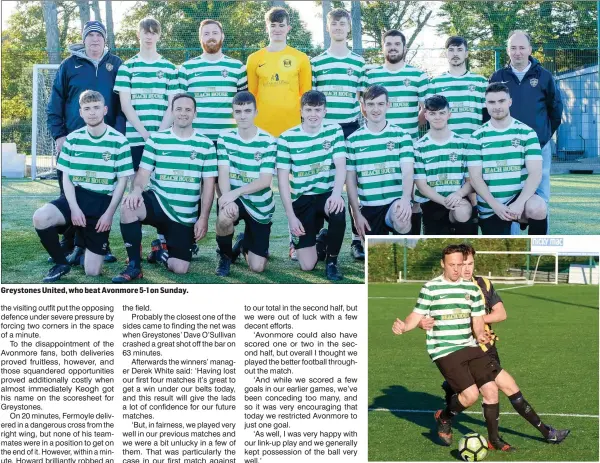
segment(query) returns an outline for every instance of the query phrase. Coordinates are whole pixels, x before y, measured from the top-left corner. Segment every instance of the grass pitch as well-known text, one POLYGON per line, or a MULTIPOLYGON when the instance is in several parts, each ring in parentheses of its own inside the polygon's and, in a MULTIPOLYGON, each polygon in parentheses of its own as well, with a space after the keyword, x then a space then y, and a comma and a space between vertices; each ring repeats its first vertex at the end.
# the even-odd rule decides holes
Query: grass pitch
MULTIPOLYGON (((500 435, 518 450, 514 453, 490 452, 487 459, 498 461, 598 461, 599 424, 598 415, 598 337, 599 333, 598 286, 566 285, 540 285, 516 288, 512 285, 498 285, 508 314, 508 320, 494 326, 499 338, 498 348, 502 365, 515 378, 525 397, 538 413, 543 421, 555 427, 572 429, 570 436, 560 445, 547 444, 533 427, 516 413, 506 397, 500 392, 500 435)), ((454 445, 445 448, 437 443, 433 411, 443 407, 442 377, 437 368, 430 360, 425 348, 425 334, 418 328, 404 335, 393 336, 391 326, 396 317, 403 319, 411 312, 422 284, 369 284, 369 461, 458 461, 457 447, 459 437, 468 432, 477 432, 487 437, 487 432, 479 404, 474 405, 454 421, 454 445)))
MULTIPOLYGON (((324 276, 324 263, 320 262, 313 272, 301 272, 298 263, 288 259, 289 241, 287 220, 278 194, 275 199, 276 207, 270 239, 270 256, 266 272, 259 274, 251 273, 242 257, 232 268, 231 275, 226 278, 217 277, 214 272, 218 262, 215 237, 215 205, 211 212, 208 235, 199 243, 200 249, 199 256, 193 258, 190 272, 185 275, 176 275, 159 265, 143 264, 144 278, 131 284, 168 283, 189 284, 226 283, 283 283, 290 284, 313 283, 330 283, 324 276)), ((2 179, 2 223, 2 251, 1 255, 2 283, 40 283, 50 267, 47 261, 47 256, 32 225, 32 217, 35 210, 47 202, 56 198, 59 193, 57 180, 37 181, 17 181, 2 179)), ((71 273, 61 279, 59 283, 81 283, 106 284, 124 268, 126 255, 119 227, 119 213, 116 212, 110 236, 111 249, 119 261, 112 264, 105 264, 102 275, 98 277, 86 277, 80 267, 74 267, 71 273)), ((339 258, 340 268, 345 278, 340 283, 364 283, 364 263, 355 261, 349 254, 350 236, 350 223, 348 217, 347 233, 339 258)), ((149 250, 151 241, 157 237, 153 227, 143 226, 144 255, 149 250)), ((236 227, 236 233, 243 231, 243 223, 236 227)))

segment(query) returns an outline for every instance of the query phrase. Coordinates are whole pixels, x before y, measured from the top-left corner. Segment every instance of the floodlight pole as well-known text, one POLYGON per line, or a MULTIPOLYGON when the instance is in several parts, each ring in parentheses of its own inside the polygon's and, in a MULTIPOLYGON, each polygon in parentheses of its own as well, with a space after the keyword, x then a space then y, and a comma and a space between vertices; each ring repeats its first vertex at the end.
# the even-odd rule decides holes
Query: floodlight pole
POLYGON ((404 246, 403 265, 404 279, 406 282, 407 278, 407 251, 408 241, 405 237, 404 242, 404 246))

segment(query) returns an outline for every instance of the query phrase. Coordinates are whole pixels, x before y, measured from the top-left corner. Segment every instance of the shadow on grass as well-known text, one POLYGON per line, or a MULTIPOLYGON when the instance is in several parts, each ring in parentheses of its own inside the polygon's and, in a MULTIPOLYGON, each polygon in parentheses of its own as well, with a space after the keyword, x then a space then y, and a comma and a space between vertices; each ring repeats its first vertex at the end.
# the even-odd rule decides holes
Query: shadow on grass
MULTIPOLYGON (((369 406, 369 413, 387 413, 383 411, 377 411, 373 409, 383 409, 399 419, 412 423, 424 429, 421 436, 437 445, 444 446, 438 438, 433 414, 439 409, 444 407, 441 397, 424 392, 412 391, 403 386, 393 385, 381 390, 383 394, 375 398, 369 406)), ((453 431, 455 436, 473 432, 473 426, 485 427, 485 421, 468 414, 462 413, 453 420, 453 431)), ((541 437, 523 433, 500 426, 499 429, 502 434, 517 436, 538 441, 545 442, 541 437)), ((470 410, 475 412, 477 405, 474 405, 470 410)))

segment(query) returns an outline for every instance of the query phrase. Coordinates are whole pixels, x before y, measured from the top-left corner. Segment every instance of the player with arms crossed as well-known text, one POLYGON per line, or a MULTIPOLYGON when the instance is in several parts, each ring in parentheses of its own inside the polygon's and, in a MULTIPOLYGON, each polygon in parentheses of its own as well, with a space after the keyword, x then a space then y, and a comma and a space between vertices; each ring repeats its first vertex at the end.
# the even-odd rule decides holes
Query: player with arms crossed
POLYGON ((318 91, 312 90, 302 95, 301 104, 302 124, 285 132, 279 137, 277 157, 278 181, 281 198, 288 220, 289 228, 296 242, 294 243, 301 269, 305 271, 312 271, 318 262, 316 239, 319 227, 326 219, 329 224, 326 246, 326 277, 335 282, 344 278, 338 268, 337 259, 343 240, 346 226, 344 201, 341 195, 346 174, 346 153, 342 129, 338 124, 322 124, 326 111, 326 99, 324 94, 318 91))
POLYGON ((55 263, 43 281, 53 283, 69 272, 71 268, 61 248, 58 237, 59 230, 69 226, 81 227, 81 237, 85 246, 84 268, 86 275, 95 276, 100 275, 108 245, 108 240, 114 214, 120 202, 127 184, 127 178, 133 174, 133 169, 129 145, 125 137, 103 121, 108 109, 101 93, 89 90, 80 94, 80 115, 86 125, 82 128, 68 134, 63 144, 58 162, 64 175, 63 180, 64 194, 34 212, 33 223, 43 245, 55 263))
MULTIPOLYGON (((485 314, 483 318, 485 329, 489 334, 491 340, 486 344, 480 344, 481 348, 500 365, 500 361, 497 346, 498 337, 490 324, 505 321, 507 316, 503 302, 490 280, 484 277, 474 276, 475 250, 470 244, 461 244, 466 256, 462 272, 463 281, 471 281, 478 286, 485 304, 485 314)), ((543 423, 535 411, 524 397, 514 379, 506 370, 502 369, 495 380, 498 387, 509 399, 516 412, 526 420, 543 435, 547 442, 556 444, 561 442, 569 435, 570 429, 558 430, 543 423)), ((512 451, 514 448, 498 437, 497 441, 488 443, 490 448, 505 451, 512 451)), ((433 328, 435 321, 430 318, 425 318, 419 323, 419 327, 425 330, 429 330, 433 328)), ((499 412, 492 406, 484 406, 484 414, 492 414, 494 419, 499 418, 499 412)), ((447 403, 454 393, 446 381, 441 385, 446 394, 447 403)))
POLYGON ((484 235, 511 235, 511 221, 529 222, 529 235, 545 235, 547 227, 547 207, 545 201, 535 193, 541 180, 542 172, 542 159, 540 147, 536 133, 529 127, 511 116, 510 109, 512 102, 507 86, 502 83, 491 83, 486 90, 486 107, 492 119, 473 133, 470 140, 468 163, 470 181, 478 196, 479 224, 484 235))
POLYGON ((386 119, 386 115, 390 106, 388 92, 383 86, 375 85, 368 88, 363 96, 362 106, 365 117, 365 126, 352 134, 348 139, 348 154, 346 184, 349 202, 357 231, 363 241, 366 234, 379 235, 386 235, 390 233, 407 234, 411 231, 411 215, 414 163, 413 143, 409 135, 386 119))
POLYGON ((468 234, 469 230, 465 225, 472 215, 472 207, 467 197, 473 190, 468 180, 468 171, 466 162, 468 142, 449 128, 449 122, 454 116, 450 109, 448 100, 443 95, 435 95, 425 99, 425 117, 430 126, 429 132, 415 143, 415 181, 417 188, 415 192, 415 200, 421 203, 423 214, 424 235, 449 234, 452 228, 459 234, 468 234))
MULTIPOLYGON (((308 56, 296 49, 287 45, 287 37, 291 29, 289 13, 283 8, 275 6, 265 14, 266 29, 269 36, 269 45, 249 56, 247 61, 248 79, 248 90, 256 96, 258 113, 256 120, 256 125, 270 134, 274 137, 279 137, 282 132, 297 126, 301 123, 300 112, 300 101, 303 94, 311 89, 311 68, 308 56)), ((290 230, 290 257, 293 261, 298 259, 293 243, 292 233, 290 230)))
MULTIPOLYGON (((364 87, 375 85, 381 85, 388 90, 390 105, 387 117, 389 122, 400 127, 416 141, 418 136, 419 114, 429 90, 428 77, 425 72, 406 63, 405 59, 408 51, 404 34, 397 30, 389 30, 383 34, 382 41, 385 64, 366 70, 364 87)), ((413 203, 413 209, 411 234, 420 235, 421 221, 421 211, 418 203, 413 203)))
POLYGON ((214 196, 214 188, 217 171, 216 153, 213 144, 210 140, 193 129, 192 125, 197 109, 194 97, 189 94, 178 94, 173 98, 172 107, 174 122, 171 128, 151 134, 146 143, 139 169, 134 180, 133 191, 124 198, 121 210, 121 230, 129 260, 128 266, 117 276, 112 279, 113 283, 123 283, 142 278, 141 259, 142 224, 147 224, 165 231, 167 250, 160 249, 157 253, 157 260, 175 273, 182 274, 187 273, 191 262, 194 239, 199 240, 205 236, 208 228, 208 219, 214 196), (198 219, 198 208, 200 197, 202 201, 200 217, 198 219), (149 191, 144 190, 150 180, 149 191))
MULTIPOLYGON (((126 132, 131 148, 134 169, 137 173, 142 156, 145 143, 151 133, 168 128, 172 125, 171 103, 173 96, 179 92, 178 72, 176 66, 162 56, 157 51, 157 43, 160 39, 161 33, 161 25, 155 18, 144 18, 139 22, 137 34, 140 44, 140 52, 120 66, 115 83, 114 91, 119 94, 122 109, 127 119, 126 132)), ((155 262, 156 253, 161 247, 166 250, 166 241, 163 233, 159 231, 157 240, 152 243, 153 251, 148 255, 149 262, 155 262)))
POLYGON ((267 262, 272 216, 275 208, 271 186, 274 173, 277 150, 276 140, 266 132, 257 128, 254 122, 257 114, 255 97, 248 91, 237 93, 233 100, 233 113, 238 128, 222 132, 219 138, 217 153, 220 190, 222 194, 218 201, 218 217, 216 227, 216 239, 219 250, 220 258, 216 273, 220 276, 228 276, 230 272, 230 265, 239 255, 240 251, 244 253, 249 267, 254 272, 263 272, 267 262), (241 220, 245 220, 245 228, 243 233, 238 234, 235 249, 240 250, 234 254, 233 239, 234 226, 241 220))
MULTIPOLYGON (((414 311, 403 321, 397 318, 392 327, 394 334, 399 335, 416 328, 423 317, 430 317, 436 322, 426 335, 426 346, 432 360, 456 393, 451 398, 446 408, 435 413, 438 435, 445 445, 450 445, 452 441, 452 418, 475 403, 481 390, 484 404, 498 407, 498 390, 494 380, 501 368, 477 346, 477 342, 489 342, 489 335, 485 332, 483 317, 485 313, 483 301, 478 288, 474 283, 462 279, 461 274, 464 263, 463 247, 456 245, 450 245, 443 249, 441 264, 444 274, 426 283, 421 290, 414 311)), ((491 437, 498 435, 498 421, 485 416, 488 432, 491 437)))
MULTIPOLYGON (((319 55, 311 59, 313 82, 313 88, 324 93, 327 99, 327 113, 325 117, 325 123, 339 123, 343 130, 345 139, 359 128, 360 103, 358 96, 362 89, 365 61, 361 56, 348 49, 347 42, 351 27, 351 16, 345 9, 336 9, 329 12, 327 16, 327 29, 332 42, 330 48, 319 55)), ((352 220, 352 230, 351 255, 357 260, 364 260, 365 255, 362 243, 352 220)), ((323 229, 320 233, 318 240, 322 239, 327 229, 323 229)))

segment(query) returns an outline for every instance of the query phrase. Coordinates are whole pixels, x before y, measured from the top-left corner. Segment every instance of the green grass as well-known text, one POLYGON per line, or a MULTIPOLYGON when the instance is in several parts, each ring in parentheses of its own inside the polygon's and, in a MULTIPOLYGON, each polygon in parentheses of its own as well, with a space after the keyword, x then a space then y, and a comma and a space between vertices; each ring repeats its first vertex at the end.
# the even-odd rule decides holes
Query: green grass
MULTIPOLYGON (((157 265, 144 264, 144 279, 135 283, 186 284, 213 283, 331 283, 324 277, 324 263, 319 263, 313 272, 302 272, 297 262, 292 262, 288 257, 288 234, 287 221, 278 195, 270 241, 270 256, 266 272, 259 274, 251 273, 243 259, 233 265, 230 277, 226 278, 217 277, 214 273, 217 263, 215 235, 215 215, 214 206, 209 223, 209 234, 199 243, 200 249, 199 256, 193 258, 190 272, 185 275, 176 275, 157 265)), ((1 255, 2 283, 40 283, 50 266, 46 261, 48 256, 40 244, 31 222, 34 211, 47 202, 56 198, 59 190, 56 180, 40 181, 14 181, 2 179, 2 251, 1 255)), ((115 213, 110 240, 113 253, 118 257, 118 263, 104 265, 103 275, 96 277, 86 277, 81 268, 75 267, 69 275, 60 280, 61 283, 110 283, 110 279, 123 269, 126 256, 119 228, 119 214, 115 213)), ((348 221, 347 234, 339 260, 341 270, 345 278, 340 283, 364 283, 364 263, 355 261, 349 254, 350 226, 348 221)), ((156 236, 154 227, 143 227, 143 245, 146 252, 150 247, 150 243, 156 236)), ((237 232, 243 230, 243 225, 239 225, 237 232)))
POLYGON ((552 175, 551 180, 550 221, 551 234, 569 235, 588 234, 598 234, 598 228, 597 219, 600 215, 600 175, 585 175, 565 174, 563 175, 552 175))
MULTIPOLYGON (((503 461, 598 461, 599 424, 598 417, 598 314, 598 287, 574 285, 541 285, 511 289, 511 286, 497 286, 507 308, 508 320, 494 327, 500 339, 498 346, 502 366, 515 378, 525 397, 545 422, 559 428, 571 428, 571 434, 561 445, 550 445, 541 440, 541 435, 519 415, 503 415, 514 410, 505 396, 500 399, 500 435, 519 450, 511 454, 491 452, 486 459, 503 461), (595 417, 554 416, 545 415, 550 414, 586 414, 595 417)), ((424 333, 419 329, 400 336, 393 336, 391 326, 396 317, 405 318, 413 309, 421 284, 369 284, 369 461, 455 461, 458 437, 468 432, 487 434, 479 403, 471 407, 474 414, 462 414, 454 421, 454 446, 444 447, 436 443, 433 413, 411 413, 400 411, 371 411, 375 408, 390 410, 435 410, 443 407, 442 376, 426 354, 424 333)))

